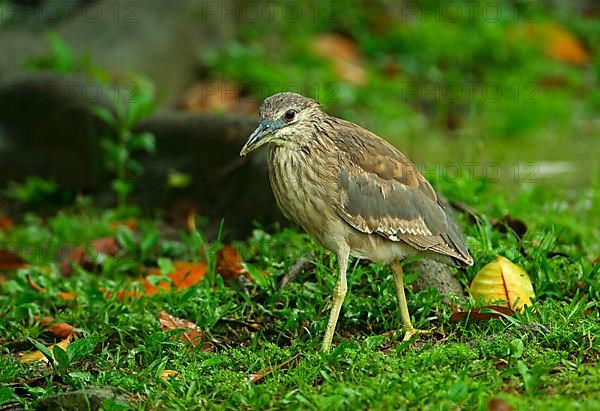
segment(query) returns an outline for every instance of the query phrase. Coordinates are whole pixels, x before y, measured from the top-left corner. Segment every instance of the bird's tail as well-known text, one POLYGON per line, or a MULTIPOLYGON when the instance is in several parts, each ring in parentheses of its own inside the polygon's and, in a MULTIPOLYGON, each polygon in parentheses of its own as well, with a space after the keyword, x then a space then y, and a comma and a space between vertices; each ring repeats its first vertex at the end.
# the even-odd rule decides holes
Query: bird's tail
POLYGON ((453 217, 453 213, 449 204, 445 199, 440 199, 439 202, 446 214, 448 226, 448 232, 441 235, 445 242, 456 254, 453 258, 454 261, 457 266, 472 266, 474 261, 469 251, 464 242, 463 235, 458 225, 453 217))

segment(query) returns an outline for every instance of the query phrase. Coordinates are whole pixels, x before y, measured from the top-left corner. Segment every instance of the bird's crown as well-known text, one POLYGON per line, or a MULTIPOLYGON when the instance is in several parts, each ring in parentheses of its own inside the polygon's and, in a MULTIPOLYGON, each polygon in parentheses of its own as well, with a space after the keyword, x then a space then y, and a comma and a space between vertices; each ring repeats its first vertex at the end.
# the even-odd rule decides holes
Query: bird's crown
POLYGON ((318 106, 319 104, 314 100, 299 94, 291 92, 281 92, 273 95, 265 99, 262 103, 259 109, 259 113, 262 118, 268 118, 273 117, 283 110, 292 108, 297 111, 301 111, 310 106, 318 106))

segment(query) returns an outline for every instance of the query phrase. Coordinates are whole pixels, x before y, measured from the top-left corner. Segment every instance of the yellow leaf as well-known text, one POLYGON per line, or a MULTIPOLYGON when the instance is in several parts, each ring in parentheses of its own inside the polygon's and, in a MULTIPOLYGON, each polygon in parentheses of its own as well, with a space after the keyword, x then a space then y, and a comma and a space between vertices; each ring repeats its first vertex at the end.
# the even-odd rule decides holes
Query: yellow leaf
POLYGON ((496 259, 485 266, 479 271, 473 280, 470 288, 472 296, 476 299, 482 297, 485 304, 500 301, 505 301, 508 307, 517 310, 521 309, 525 305, 531 306, 531 298, 535 297, 533 287, 530 279, 528 275, 523 269, 504 257, 498 256, 496 259))
POLYGON ((547 23, 525 24, 520 24, 510 27, 507 31, 509 41, 515 44, 521 42, 532 45, 542 51, 548 56, 555 60, 570 64, 580 65, 584 65, 589 63, 591 59, 590 53, 576 36, 565 28, 553 22, 545 22, 547 23))
POLYGON ((589 53, 587 51, 576 37, 568 31, 560 26, 555 24, 547 24, 546 27, 545 33, 547 41, 545 49, 546 54, 557 60, 567 63, 583 65, 588 63, 590 59, 589 53))
POLYGON ((167 370, 169 369, 162 371, 160 378, 166 381, 169 381, 171 377, 175 377, 179 375, 179 372, 178 372, 174 370, 167 370))
MULTIPOLYGON (((20 362, 23 363, 38 361, 48 362, 48 360, 41 351, 37 350, 29 353, 22 354, 20 358, 20 362)), ((72 334, 69 334, 65 339, 60 342, 56 344, 65 351, 70 342, 72 338, 72 334)), ((50 345, 52 346, 47 347, 51 354, 53 351, 54 345, 50 345)))

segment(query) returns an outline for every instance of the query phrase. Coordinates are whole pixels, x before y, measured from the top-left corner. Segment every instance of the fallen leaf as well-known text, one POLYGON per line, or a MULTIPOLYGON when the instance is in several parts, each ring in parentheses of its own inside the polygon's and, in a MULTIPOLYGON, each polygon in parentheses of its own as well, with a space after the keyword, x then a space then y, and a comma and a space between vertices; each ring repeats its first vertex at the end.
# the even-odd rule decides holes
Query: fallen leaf
POLYGON ((6 250, 0 249, 0 271, 11 271, 16 270, 20 268, 27 267, 28 263, 15 253, 6 250))
POLYGON ((191 209, 187 216, 186 221, 186 225, 189 232, 192 233, 196 231, 197 229, 196 222, 196 218, 197 214, 195 208, 194 208, 192 209, 191 209))
POLYGON ((57 292, 56 295, 61 299, 65 301, 74 300, 75 300, 77 296, 75 293, 71 292, 57 292))
POLYGON ((226 112, 231 110, 235 103, 239 98, 241 91, 241 87, 237 84, 232 82, 210 81, 196 83, 185 92, 182 100, 180 106, 184 111, 191 112, 196 112, 217 111, 226 112))
POLYGON ((169 225, 177 229, 181 229, 190 230, 190 215, 195 220, 197 212, 197 208, 196 204, 190 201, 182 200, 178 200, 173 203, 170 207, 165 218, 169 225))
POLYGON ((66 276, 70 275, 73 271, 73 264, 78 264, 83 268, 88 270, 94 268, 99 262, 99 254, 103 254, 111 256, 115 256, 121 249, 120 245, 115 237, 105 237, 93 241, 87 247, 85 246, 79 247, 73 251, 74 252, 63 260, 61 266, 61 273, 66 276), (94 255, 89 255, 91 251, 94 255))
POLYGON ((259 373, 250 374, 247 379, 248 382, 257 383, 264 379, 266 375, 270 374, 277 370, 282 369, 288 368, 295 362, 300 358, 300 352, 291 358, 287 360, 280 364, 270 367, 269 367, 264 370, 257 372, 259 373))
POLYGON ((162 331, 171 331, 177 329, 185 329, 186 331, 180 335, 180 339, 195 347, 202 343, 203 344, 202 351, 210 351, 214 347, 208 341, 204 341, 205 339, 204 334, 200 328, 194 323, 188 320, 176 317, 175 317, 164 311, 161 311, 159 318, 159 323, 160 321, 162 331))
POLYGON ((74 327, 69 324, 65 322, 57 322, 49 325, 45 328, 55 337, 65 339, 69 337, 74 331, 74 327))
MULTIPOLYGON (((36 283, 32 276, 28 274, 26 277, 28 284, 35 290, 43 294, 48 294, 48 291, 36 283)), ((61 299, 65 301, 69 300, 73 300, 76 299, 76 294, 71 292, 57 292, 56 295, 61 299)))
POLYGON ((507 316, 511 316, 515 313, 511 308, 495 305, 489 305, 491 306, 474 308, 468 311, 458 311, 453 313, 450 318, 450 322, 458 322, 466 318, 472 321, 483 321, 488 320, 494 318, 499 318, 505 315, 507 316))
POLYGON ((485 304, 489 304, 496 301, 505 301, 508 307, 517 310, 522 309, 524 305, 531 305, 531 298, 535 297, 533 287, 528 275, 523 269, 504 257, 498 256, 496 259, 485 266, 477 273, 471 284, 470 290, 473 297, 476 299, 482 298, 485 304))
MULTIPOLYGON (((505 215, 500 219, 489 218, 490 225, 502 233, 507 233, 509 228, 513 231, 518 238, 521 239, 528 229, 526 223, 519 219, 513 217, 509 215, 505 215)), ((458 202, 450 202, 451 206, 465 215, 470 223, 476 224, 478 219, 484 219, 484 216, 472 207, 464 203, 458 202)))
POLYGON ((509 228, 515 234, 518 239, 521 239, 527 231, 527 225, 521 220, 513 217, 509 215, 504 215, 500 220, 496 220, 490 219, 490 222, 495 229, 502 233, 507 233, 509 228))
POLYGON ((488 403, 488 411, 513 411, 513 409, 505 400, 498 398, 491 398, 488 403))
POLYGON ((506 359, 502 358, 499 359, 491 364, 495 366, 495 367, 504 366, 508 366, 509 364, 509 363, 506 359))
POLYGON ((47 316, 39 318, 41 317, 38 317, 40 316, 34 315, 33 318, 34 321, 38 322, 42 325, 45 325, 53 322, 56 320, 52 317, 47 316))
POLYGON ((546 42, 545 51, 548 55, 557 60, 567 63, 582 65, 587 64, 590 59, 589 53, 587 51, 576 37, 564 28, 554 23, 546 23, 542 27, 546 42))
POLYGON ((256 114, 257 104, 255 99, 248 96, 244 96, 242 86, 234 82, 226 81, 213 80, 199 82, 191 86, 184 94, 179 106, 182 110, 193 113, 204 112, 232 112, 246 114, 256 114))
POLYGON ((511 27, 507 30, 508 40, 515 44, 522 42, 529 44, 539 49, 550 58, 566 63, 578 65, 584 65, 590 62, 590 54, 583 46, 576 36, 561 26, 553 22, 543 22, 545 23, 527 24, 518 24, 511 27))
MULTIPOLYGON (((20 362, 23 363, 31 362, 40 361, 48 362, 48 360, 41 351, 38 350, 27 353, 20 353, 20 362)), ((66 349, 70 342, 72 338, 72 333, 63 340, 56 345, 66 351, 66 349)), ((51 352, 49 353, 53 353, 54 344, 46 348, 51 352)))
POLYGON ((151 268, 147 271, 148 277, 135 281, 134 284, 140 284, 144 291, 143 293, 136 290, 124 290, 112 291, 104 289, 100 289, 106 299, 111 298, 114 294, 119 302, 128 298, 140 298, 144 296, 151 296, 160 291, 170 291, 173 287, 178 290, 186 289, 195 285, 204 277, 207 267, 207 263, 201 263, 176 261, 172 263, 175 271, 165 275, 171 281, 161 281, 155 285, 147 278, 151 276, 160 276, 162 275, 158 267, 151 268))
POLYGON ((45 330, 49 332, 51 336, 56 338, 65 339, 74 332, 74 327, 69 324, 65 322, 58 322, 52 317, 48 317, 48 316, 40 318, 36 316, 33 316, 34 321, 39 321, 40 325, 44 326, 45 330))
POLYGON ((313 47, 316 53, 328 60, 332 62, 335 74, 341 79, 357 85, 362 85, 366 83, 366 74, 362 64, 362 57, 354 42, 346 37, 336 34, 329 33, 316 36, 313 42, 313 47))
POLYGON ((15 224, 14 223, 10 218, 4 215, 0 215, 0 231, 8 232, 9 231, 14 228, 15 224))
POLYGON ((246 269, 242 264, 243 260, 241 256, 234 247, 227 245, 219 249, 217 253, 216 271, 222 276, 224 280, 232 280, 238 277, 243 276, 249 277, 248 271, 246 269))
POLYGON ((116 230, 120 227, 126 227, 134 231, 137 227, 137 220, 134 218, 128 218, 130 219, 112 221, 110 224, 111 229, 116 230))
POLYGON ((174 377, 179 375, 179 372, 178 372, 174 370, 164 370, 161 374, 160 378, 166 381, 169 381, 171 377, 174 377))
MULTIPOLYGON (((170 290, 172 286, 179 290, 188 288, 198 283, 205 275, 207 267, 207 263, 200 263, 175 261, 173 264, 175 271, 166 275, 170 280, 170 282, 162 281, 157 285, 153 285, 147 278, 142 281, 142 285, 147 295, 150 296, 161 290, 170 290)), ((157 276, 161 275, 159 268, 153 268, 149 271, 149 275, 157 276)))

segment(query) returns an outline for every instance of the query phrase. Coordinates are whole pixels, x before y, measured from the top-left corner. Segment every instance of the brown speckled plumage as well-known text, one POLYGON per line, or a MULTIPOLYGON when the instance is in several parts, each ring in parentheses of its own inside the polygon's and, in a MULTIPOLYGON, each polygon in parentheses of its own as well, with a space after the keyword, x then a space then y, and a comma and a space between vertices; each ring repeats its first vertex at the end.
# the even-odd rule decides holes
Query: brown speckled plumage
MULTIPOLYGON (((271 184, 277 203, 286 216, 294 221, 326 248, 336 253, 340 262, 340 280, 335 290, 337 294, 345 294, 345 272, 348 255, 392 264, 401 281, 401 270, 398 261, 419 254, 448 263, 472 265, 473 261, 459 234, 459 230, 432 187, 405 156, 385 140, 353 123, 331 116, 322 111, 315 101, 294 93, 280 93, 266 99, 260 107, 261 125, 249 139, 241 154, 245 154, 263 144, 269 143, 268 167, 271 184)), ((336 298, 334 293, 334 306, 328 328, 337 321, 336 298)), ((415 331, 403 312, 403 323, 408 334, 415 331)), ((325 349, 329 348, 330 342, 326 333, 325 349)), ((401 308, 404 293, 402 287, 401 308)))

